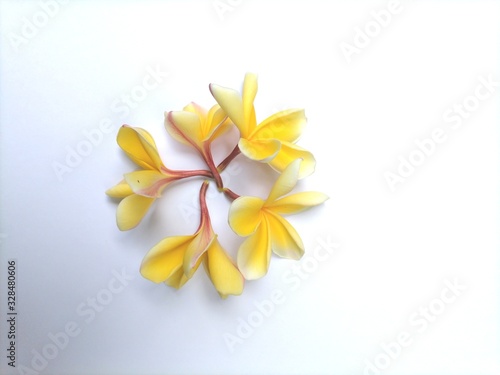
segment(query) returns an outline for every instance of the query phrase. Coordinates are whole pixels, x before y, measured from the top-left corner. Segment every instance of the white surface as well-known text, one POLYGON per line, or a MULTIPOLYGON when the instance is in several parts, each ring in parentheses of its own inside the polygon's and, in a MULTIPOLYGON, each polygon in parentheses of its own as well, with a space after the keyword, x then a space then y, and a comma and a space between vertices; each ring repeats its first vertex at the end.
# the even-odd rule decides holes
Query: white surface
MULTIPOLYGON (((25 17, 31 21, 41 9, 38 2, 1 1, 0 133, 1 138, 2 354, 6 346, 6 259, 18 259, 17 364, 31 368, 35 351, 42 352, 51 342, 48 334, 62 331, 73 321, 79 332, 44 367, 42 374, 368 374, 367 362, 382 361, 383 343, 388 344, 407 331, 410 344, 388 363, 387 374, 499 374, 498 286, 498 169, 498 92, 482 102, 457 131, 441 119, 445 111, 474 93, 480 76, 499 79, 498 1, 439 1, 403 2, 403 10, 348 64, 339 44, 352 43, 358 27, 362 30, 372 18, 371 12, 388 8, 383 1, 234 1, 221 20, 211 0, 195 2, 167 1, 86 2, 76 0, 60 6, 39 32, 16 50, 8 33, 20 34, 25 17), (199 165, 191 152, 171 141, 163 128, 163 111, 179 109, 192 100, 208 108, 213 102, 207 87, 210 82, 238 88, 247 70, 260 75, 256 107, 259 119, 286 107, 305 107, 309 123, 299 144, 313 151, 318 161, 316 173, 299 185, 296 190, 322 190, 332 198, 323 206, 289 219, 304 239, 307 255, 300 263, 273 258, 267 277, 247 284, 242 296, 221 301, 201 269, 180 292, 142 279, 137 270, 146 251, 164 236, 193 233, 197 218, 186 216, 199 189, 196 180, 171 188, 138 229, 123 234, 115 226, 116 203, 106 198, 104 191, 134 168, 114 142, 121 123, 144 127, 154 135, 167 165, 178 169, 199 165), (447 139, 394 193, 388 187, 383 172, 397 170, 398 154, 407 157, 415 148, 415 140, 429 137, 438 126, 446 131, 447 139), (90 131, 109 119, 113 129, 60 182, 53 170, 53 162, 64 163, 68 150, 86 139, 82 131, 90 131), (226 333, 236 335, 239 322, 258 315, 255 305, 272 296, 277 289, 284 299, 232 353, 223 339, 226 333), (112 109, 112 103, 141 84, 150 67, 170 74, 127 114, 112 109), (124 272, 134 279, 91 319, 87 299, 104 293, 115 272, 124 272), (446 305, 435 301, 455 278, 467 289, 446 305), (341 245, 325 260, 313 264, 311 258, 321 242, 337 242, 341 245), (446 307, 425 329, 418 307, 446 307), (304 279, 290 273, 299 265, 304 279)), ((257 176, 276 177, 266 169, 258 168, 239 157, 229 185, 241 192, 251 193, 257 176)), ((228 202, 214 191, 209 203, 220 238, 233 254, 239 241, 225 225, 228 202)), ((1 354, 2 373, 24 373, 10 368, 1 354)))

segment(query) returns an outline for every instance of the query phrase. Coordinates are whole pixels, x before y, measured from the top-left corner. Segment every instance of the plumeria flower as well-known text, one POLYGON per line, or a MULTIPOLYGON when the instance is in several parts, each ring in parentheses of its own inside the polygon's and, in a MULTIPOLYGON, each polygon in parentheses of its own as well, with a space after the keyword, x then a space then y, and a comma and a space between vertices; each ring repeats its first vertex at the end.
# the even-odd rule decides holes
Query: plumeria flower
POLYGON ((315 170, 315 159, 310 152, 294 144, 298 139, 307 120, 303 109, 291 109, 278 112, 257 124, 255 111, 253 103, 257 92, 257 78, 255 74, 247 73, 244 80, 242 95, 235 90, 211 84, 210 90, 217 102, 240 131, 240 138, 238 146, 242 153, 251 159, 269 164, 274 169, 281 172, 286 168, 291 161, 299 158, 303 160, 299 173, 299 179, 309 175, 315 170))
POLYGON ((202 262, 209 277, 220 296, 225 299, 228 295, 239 295, 243 292, 244 281, 243 276, 221 246, 212 227, 205 199, 209 181, 205 181, 200 190, 200 201, 201 217, 200 224, 196 232, 192 235, 168 237, 162 240, 147 253, 142 263, 140 271, 143 277, 157 283, 164 282, 168 285, 178 289, 187 283, 202 262))
POLYGON ((171 170, 164 166, 152 137, 146 130, 125 125, 118 131, 117 142, 130 159, 143 169, 125 174, 121 182, 106 191, 107 196, 122 199, 117 208, 117 225, 120 230, 129 230, 137 226, 143 218, 155 200, 170 183, 187 177, 198 176, 212 177, 211 173, 207 171, 179 171, 171 170))
POLYGON ((229 212, 229 224, 234 232, 240 236, 247 237, 238 250, 237 263, 240 270, 247 280, 258 279, 266 274, 269 266, 272 252, 281 257, 293 259, 300 259, 304 252, 304 246, 298 233, 288 221, 281 216, 285 214, 294 214, 325 202, 328 198, 325 194, 318 192, 305 192, 297 193, 286 196, 296 185, 302 160, 298 159, 288 165, 273 186, 266 200, 256 197, 244 196, 238 198, 232 202, 229 212))
POLYGON ((182 143, 194 147, 204 159, 214 175, 218 187, 222 187, 222 181, 218 180, 220 177, 214 164, 210 148, 211 142, 221 135, 225 133, 232 125, 224 111, 220 107, 219 105, 215 105, 207 111, 196 103, 192 102, 183 108, 183 111, 171 111, 165 113, 165 128, 173 138, 182 143))
POLYGON ((196 103, 192 102, 184 107, 182 111, 175 111, 165 112, 165 125, 166 129, 173 138, 182 143, 192 146, 201 152, 205 152, 204 149, 208 144, 228 130, 231 124, 227 119, 227 116, 220 106, 216 104, 207 111, 196 103))

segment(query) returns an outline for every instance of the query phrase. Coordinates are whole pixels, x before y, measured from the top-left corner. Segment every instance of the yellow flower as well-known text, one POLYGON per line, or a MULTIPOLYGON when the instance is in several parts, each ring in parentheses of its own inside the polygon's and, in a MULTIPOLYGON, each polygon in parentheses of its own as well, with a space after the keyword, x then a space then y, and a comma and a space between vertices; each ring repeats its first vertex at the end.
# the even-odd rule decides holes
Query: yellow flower
POLYGON ((237 258, 237 264, 244 277, 248 280, 257 279, 265 275, 268 269, 272 252, 282 257, 293 259, 300 259, 304 252, 304 246, 298 233, 288 221, 281 216, 285 214, 294 214, 320 204, 329 199, 325 194, 318 192, 302 192, 282 197, 289 193, 295 186, 298 179, 301 161, 297 159, 288 165, 273 186, 266 200, 256 197, 245 196, 237 198, 231 205, 229 212, 229 224, 235 233, 244 237, 248 237, 239 248, 237 258))
POLYGON ((253 104, 257 91, 257 78, 255 74, 247 73, 244 80, 242 96, 235 90, 211 84, 210 89, 217 102, 240 131, 239 150, 249 158, 254 160, 267 163, 274 169, 281 172, 294 160, 299 158, 303 160, 299 173, 299 179, 309 175, 315 170, 315 159, 310 152, 294 144, 299 138, 307 120, 303 109, 292 109, 281 111, 269 117, 257 125, 255 109, 253 104))
POLYGON ((192 102, 183 108, 183 111, 177 111, 165 112, 165 128, 173 138, 182 143, 194 147, 202 157, 211 171, 218 187, 222 189, 223 183, 218 170, 214 163, 210 147, 212 141, 230 129, 231 123, 219 105, 214 105, 208 112, 196 103, 192 102))
POLYGON ((191 145, 203 153, 207 151, 208 144, 228 130, 231 124, 227 119, 225 112, 221 109, 219 105, 214 105, 208 112, 196 103, 192 102, 183 108, 183 111, 175 111, 165 112, 165 128, 173 138, 182 143, 187 145, 191 145))
POLYGON ((106 191, 107 195, 113 198, 122 199, 117 208, 116 217, 116 222, 119 229, 123 231, 129 230, 135 228, 143 218, 155 200, 155 198, 142 196, 134 193, 126 181, 122 180, 121 182, 106 191))
POLYGON ((120 230, 129 230, 137 226, 143 218, 155 200, 160 197, 163 190, 168 184, 180 179, 193 176, 212 176, 206 171, 174 171, 165 167, 159 155, 153 138, 146 130, 123 125, 118 132, 117 139, 118 144, 132 161, 144 169, 125 174, 122 181, 106 191, 107 195, 114 198, 122 199, 118 206, 116 215, 117 225, 120 230))
POLYGON ((221 246, 212 228, 206 204, 205 197, 209 181, 205 181, 200 191, 201 218, 199 228, 193 235, 168 237, 162 240, 147 253, 142 263, 140 271, 143 277, 157 283, 162 282, 177 289, 183 286, 192 276, 202 262, 207 273, 217 291, 221 297, 225 298, 229 295, 239 295, 243 292, 244 280, 240 272, 221 246))

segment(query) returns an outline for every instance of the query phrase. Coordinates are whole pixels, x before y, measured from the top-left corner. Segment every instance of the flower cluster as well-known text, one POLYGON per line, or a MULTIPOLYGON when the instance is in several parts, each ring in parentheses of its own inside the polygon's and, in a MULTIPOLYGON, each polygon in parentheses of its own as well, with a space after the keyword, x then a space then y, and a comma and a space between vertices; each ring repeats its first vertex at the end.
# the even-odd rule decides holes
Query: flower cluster
POLYGON ((122 181, 106 191, 107 195, 121 200, 117 208, 116 219, 119 230, 130 230, 139 224, 156 199, 161 197, 162 191, 173 182, 188 178, 203 177, 199 195, 200 209, 200 223, 194 234, 168 237, 156 244, 144 257, 140 271, 145 278, 157 283, 163 282, 171 287, 180 288, 192 277, 201 263, 219 295, 224 299, 229 295, 241 295, 245 280, 261 279, 267 272, 273 251, 278 256, 293 259, 300 259, 304 252, 304 246, 298 233, 284 217, 323 203, 329 197, 319 192, 302 192, 289 195, 299 180, 313 173, 316 161, 310 152, 295 145, 307 121, 303 109, 291 109, 278 112, 257 124, 254 102, 257 91, 257 77, 250 73, 245 76, 242 92, 212 84, 210 90, 217 103, 208 111, 194 103, 190 103, 180 111, 165 112, 165 129, 175 140, 195 149, 208 167, 203 170, 171 170, 164 165, 152 136, 145 129, 123 125, 118 132, 117 141, 122 150, 142 169, 125 174, 122 181), (280 173, 267 197, 240 196, 225 186, 220 174, 239 153, 256 162, 265 163, 280 173), (245 238, 238 250, 236 264, 222 247, 212 226, 206 202, 206 193, 210 181, 214 181, 219 191, 223 193, 232 201, 228 216, 228 224, 236 234, 245 238), (232 152, 216 166, 212 154, 212 142, 234 126, 238 129, 240 137, 232 152))

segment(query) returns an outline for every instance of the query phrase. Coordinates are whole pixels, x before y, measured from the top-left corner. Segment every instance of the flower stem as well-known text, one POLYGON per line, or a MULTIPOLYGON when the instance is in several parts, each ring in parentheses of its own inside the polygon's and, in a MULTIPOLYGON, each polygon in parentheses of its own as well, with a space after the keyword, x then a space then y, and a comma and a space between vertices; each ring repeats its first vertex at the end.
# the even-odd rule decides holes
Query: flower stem
POLYGON ((221 191, 229 198, 232 200, 234 200, 240 197, 241 196, 237 194, 230 189, 228 188, 223 188, 221 191))
POLYGON ((172 181, 179 180, 192 177, 198 177, 213 178, 213 174, 211 171, 207 170, 172 170, 165 167, 162 167, 160 171, 161 172, 168 176, 170 176, 172 181))
POLYGON ((222 189, 223 187, 223 183, 222 178, 217 167, 215 166, 211 152, 210 148, 210 144, 211 143, 208 142, 204 143, 203 148, 202 155, 204 159, 212 174, 212 176, 211 176, 215 181, 218 189, 222 189))
POLYGON ((200 189, 199 198, 201 216, 200 223, 200 229, 203 225, 207 225, 210 226, 210 217, 207 204, 206 201, 206 194, 209 184, 210 180, 205 180, 202 185, 200 189))
POLYGON ((211 171, 203 170, 178 170, 172 171, 173 170, 169 171, 172 173, 172 172, 179 177, 179 179, 187 178, 192 177, 200 177, 213 178, 213 174, 211 171))
POLYGON ((241 152, 237 143, 235 147, 231 152, 217 167, 217 169, 219 172, 220 173, 225 170, 225 169, 233 159, 241 153, 241 152))

